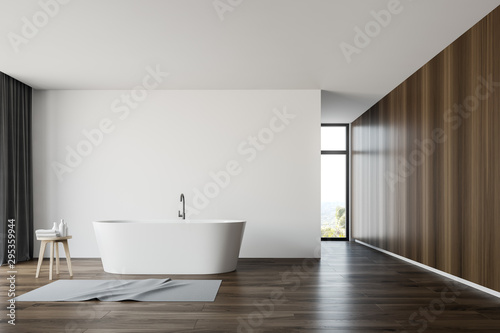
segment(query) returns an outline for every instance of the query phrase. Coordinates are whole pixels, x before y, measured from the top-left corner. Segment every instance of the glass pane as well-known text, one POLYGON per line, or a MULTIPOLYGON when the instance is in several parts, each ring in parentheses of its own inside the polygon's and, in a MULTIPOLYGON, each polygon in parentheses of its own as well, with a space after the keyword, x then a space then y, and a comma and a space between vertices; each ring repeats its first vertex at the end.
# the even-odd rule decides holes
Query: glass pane
POLYGON ((346 238, 346 155, 321 155, 321 229, 322 237, 327 238, 346 238))
POLYGON ((346 126, 321 126, 321 150, 346 150, 346 126))

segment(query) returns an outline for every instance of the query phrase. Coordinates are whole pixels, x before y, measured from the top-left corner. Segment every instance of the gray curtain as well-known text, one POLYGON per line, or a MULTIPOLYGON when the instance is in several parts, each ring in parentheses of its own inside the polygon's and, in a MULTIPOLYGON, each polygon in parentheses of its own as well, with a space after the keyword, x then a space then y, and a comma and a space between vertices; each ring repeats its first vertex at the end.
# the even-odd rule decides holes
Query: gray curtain
POLYGON ((5 74, 0 72, 0 264, 4 265, 12 258, 14 262, 30 260, 33 256, 33 229, 32 150, 31 134, 32 130, 32 88, 17 80, 5 74), (9 238, 9 233, 15 234, 15 238, 9 238))

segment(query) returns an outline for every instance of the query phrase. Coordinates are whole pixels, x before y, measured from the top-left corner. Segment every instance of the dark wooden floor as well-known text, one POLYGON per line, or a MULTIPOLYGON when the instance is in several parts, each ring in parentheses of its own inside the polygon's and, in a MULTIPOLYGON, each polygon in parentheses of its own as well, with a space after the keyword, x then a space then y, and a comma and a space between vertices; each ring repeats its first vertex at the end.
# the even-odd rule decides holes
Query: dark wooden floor
MULTIPOLYGON (((309 259, 241 259, 236 272, 218 275, 196 276, 168 276, 174 279, 223 279, 222 284, 215 302, 164 302, 60 302, 46 303, 16 302, 16 327, 6 324, 7 289, 7 267, 1 267, 2 281, 0 285, 1 320, 0 332, 192 332, 422 332, 500 332, 500 299, 459 284, 358 244, 341 242, 323 242, 321 261, 309 259)), ((99 259, 73 259, 74 279, 143 279, 142 275, 116 275, 104 273, 99 259)), ((40 278, 35 279, 36 262, 18 263, 16 286, 19 295, 48 283, 48 262, 44 262, 40 278)), ((59 278, 69 279, 64 260, 59 278)))

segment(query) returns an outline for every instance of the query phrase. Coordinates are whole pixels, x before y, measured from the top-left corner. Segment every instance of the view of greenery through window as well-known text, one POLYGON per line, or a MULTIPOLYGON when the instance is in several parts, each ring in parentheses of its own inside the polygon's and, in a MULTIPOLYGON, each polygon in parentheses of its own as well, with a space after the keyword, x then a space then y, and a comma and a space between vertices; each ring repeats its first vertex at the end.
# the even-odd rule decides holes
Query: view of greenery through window
POLYGON ((321 237, 336 238, 346 238, 346 211, 345 207, 342 207, 337 204, 328 202, 323 202, 321 206, 321 237))

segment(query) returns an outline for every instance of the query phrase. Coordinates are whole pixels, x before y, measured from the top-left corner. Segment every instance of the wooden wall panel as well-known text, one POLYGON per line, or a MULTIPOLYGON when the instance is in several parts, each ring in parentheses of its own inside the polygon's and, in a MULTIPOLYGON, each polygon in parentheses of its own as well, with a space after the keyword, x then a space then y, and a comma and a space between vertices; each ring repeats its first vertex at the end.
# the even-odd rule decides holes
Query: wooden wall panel
POLYGON ((365 113, 352 124, 352 221, 354 238, 496 290, 500 291, 500 6, 365 113))

